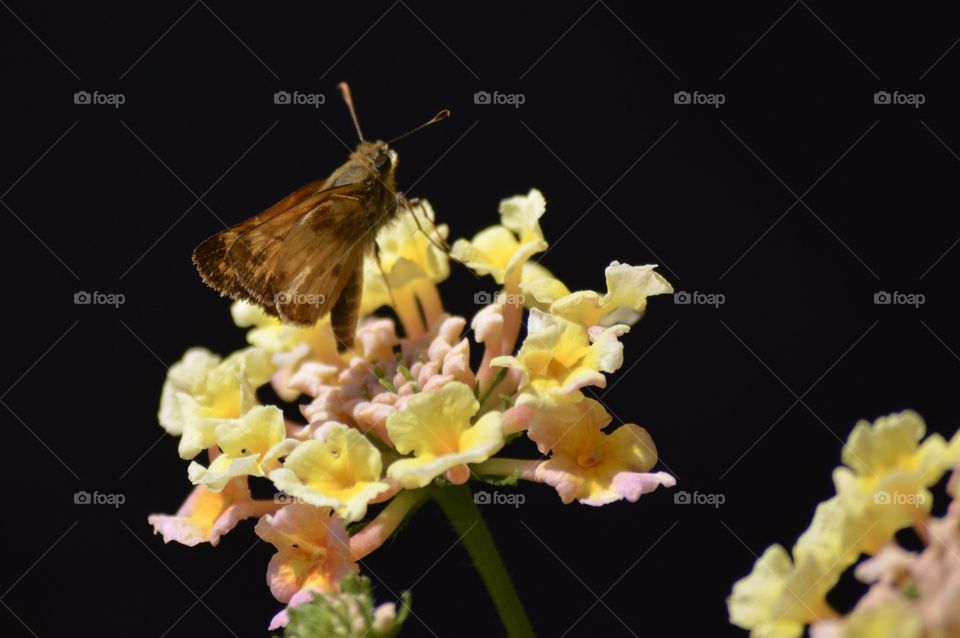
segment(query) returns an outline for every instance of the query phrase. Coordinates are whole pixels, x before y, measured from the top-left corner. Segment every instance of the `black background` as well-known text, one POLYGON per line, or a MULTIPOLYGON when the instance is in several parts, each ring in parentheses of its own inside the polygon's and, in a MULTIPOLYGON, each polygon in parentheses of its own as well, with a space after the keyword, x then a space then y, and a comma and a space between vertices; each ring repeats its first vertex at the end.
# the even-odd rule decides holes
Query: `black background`
MULTIPOLYGON (((957 427, 960 336, 954 290, 960 232, 955 206, 960 130, 956 122, 960 24, 938 6, 915 3, 627 3, 279 3, 244 6, 212 0, 206 3, 8 3, 0 12, 3 90, 0 227, 5 285, 2 393, 6 482, 2 597, 5 634, 51 636, 90 625, 109 635, 142 636, 168 636, 261 636, 277 608, 263 580, 272 547, 258 542, 247 522, 213 548, 163 545, 145 523, 148 512, 174 512, 190 488, 173 437, 161 437, 155 415, 165 369, 196 343, 226 353, 244 344, 223 300, 201 284, 188 256, 199 240, 264 208, 300 184, 325 175, 343 161, 355 135, 334 86, 349 79, 367 135, 392 138, 446 106, 453 118, 400 144, 400 185, 429 200, 457 238, 494 223, 499 199, 538 186, 549 202, 542 225, 552 247, 542 261, 574 289, 603 289, 603 267, 611 261, 657 264, 678 290, 724 294, 720 308, 653 299, 648 316, 625 338, 627 363, 600 395, 618 420, 647 426, 679 487, 608 507, 564 506, 547 486, 521 484, 525 505, 484 509, 540 636, 745 635, 727 624, 724 597, 768 544, 791 544, 832 489, 830 474, 854 421, 910 407, 924 414, 931 430, 951 434, 957 427), (121 508, 73 505, 73 492, 124 493, 121 508), (79 290, 124 294, 122 308, 73 305, 79 290), (320 108, 273 104, 279 90, 325 94, 320 108), (873 104, 879 90, 924 94, 922 107, 873 104), (724 94, 721 108, 673 103, 679 90, 724 94), (122 107, 74 104, 80 90, 124 94, 122 107), (873 304, 877 291, 924 294, 922 307, 873 304), (677 490, 725 496, 721 507, 674 504, 677 490), (523 106, 474 104, 475 91, 523 94, 523 106)), ((382 600, 414 586, 409 636, 500 635, 496 616, 454 535, 435 509, 426 507, 400 537, 365 561, 382 600)), ((474 313, 473 292, 493 288, 457 268, 441 290, 451 312, 474 313)))

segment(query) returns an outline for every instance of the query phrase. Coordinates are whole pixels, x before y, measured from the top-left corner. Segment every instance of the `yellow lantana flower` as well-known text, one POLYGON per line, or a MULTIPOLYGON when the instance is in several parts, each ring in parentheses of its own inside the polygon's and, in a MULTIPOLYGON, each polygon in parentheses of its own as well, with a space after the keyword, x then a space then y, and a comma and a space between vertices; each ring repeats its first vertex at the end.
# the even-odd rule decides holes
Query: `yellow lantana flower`
POLYGON ((415 457, 398 460, 390 465, 387 475, 408 489, 421 488, 443 473, 459 466, 485 461, 502 448, 504 441, 501 426, 501 412, 489 412, 471 425, 471 418, 478 412, 480 405, 469 386, 459 382, 450 382, 437 390, 425 391, 411 398, 404 409, 396 412, 388 417, 386 425, 390 439, 401 454, 413 453, 415 457))
POLYGON ((617 323, 634 324, 641 316, 647 306, 647 297, 674 292, 672 287, 655 269, 656 265, 632 266, 614 261, 605 270, 607 292, 603 295, 591 290, 575 292, 564 296, 554 301, 550 309, 551 314, 588 326, 602 325, 607 326, 617 323))
POLYGON ((933 498, 928 488, 940 480, 945 472, 960 461, 960 435, 949 444, 938 434, 933 434, 921 443, 926 430, 924 420, 914 411, 905 411, 878 419, 872 424, 863 420, 856 425, 844 448, 842 458, 845 465, 837 468, 833 476, 837 492, 852 521, 872 527, 862 541, 861 550, 872 555, 899 530, 912 525, 929 514, 933 498))
MULTIPOLYGON (((214 492, 222 490, 230 479, 240 476, 264 476, 271 466, 277 464, 277 459, 292 449, 292 445, 283 445, 286 430, 282 411, 275 406, 255 406, 239 418, 220 423, 215 430, 215 443, 221 451, 206 469, 197 462, 191 462, 187 473, 193 484, 202 484, 214 492)), ((297 444, 292 438, 288 443, 297 444)))
POLYGON ((304 327, 289 325, 268 314, 260 307, 245 301, 237 301, 231 307, 231 315, 237 327, 249 327, 246 341, 270 354, 276 369, 273 376, 273 388, 284 401, 294 401, 301 392, 288 386, 291 377, 305 360, 317 361, 337 366, 343 362, 338 350, 328 314, 312 326, 304 327))
POLYGON ((848 514, 846 506, 839 497, 835 496, 818 505, 810 525, 797 540, 793 550, 794 555, 802 558, 811 557, 840 574, 859 559, 863 539, 870 533, 872 523, 851 518, 848 514))
POLYGON ((645 429, 633 424, 625 424, 607 435, 601 430, 611 419, 599 403, 589 404, 585 398, 586 407, 577 411, 576 420, 560 425, 544 438, 549 441, 550 459, 537 466, 536 478, 554 487, 565 504, 575 500, 588 505, 599 506, 623 499, 635 502, 641 495, 654 491, 660 484, 671 488, 676 482, 673 477, 663 472, 649 473, 657 461, 657 452, 653 440, 645 429))
POLYGON ((516 356, 502 356, 494 358, 491 363, 495 366, 516 368, 522 372, 521 391, 530 390, 539 395, 550 393, 573 395, 586 385, 605 387, 606 381, 603 373, 613 373, 623 364, 623 347, 618 338, 630 330, 628 326, 618 325, 607 328, 597 328, 590 331, 583 325, 531 308, 527 325, 527 335, 516 356))
POLYGON ((755 564, 751 574, 736 583, 727 601, 731 623, 750 631, 751 638, 798 638, 803 632, 806 624, 834 617, 836 613, 826 602, 826 595, 835 584, 839 575, 834 573, 814 555, 796 556, 796 564, 781 545, 773 545, 767 549, 755 564))
POLYGON ((171 434, 181 436, 179 447, 180 457, 192 460, 200 451, 214 445, 216 427, 223 422, 240 417, 256 404, 256 389, 268 381, 273 371, 273 367, 266 352, 258 348, 249 348, 235 352, 224 360, 203 348, 193 348, 179 361, 170 368, 162 392, 158 417, 161 425, 171 434))
POLYGON ((538 219, 544 214, 546 205, 544 197, 538 189, 532 189, 526 196, 519 195, 501 201, 500 206, 501 225, 492 226, 475 235, 472 240, 457 239, 452 248, 451 256, 482 275, 491 274, 499 285, 514 279, 518 285, 520 275, 525 263, 535 254, 546 250, 547 246, 538 219))
POLYGON ((364 285, 361 315, 369 314, 382 305, 392 305, 390 290, 396 292, 418 278, 424 278, 435 284, 444 281, 449 275, 449 256, 433 243, 442 243, 448 235, 448 227, 444 224, 436 226, 434 210, 427 201, 423 200, 411 209, 403 209, 394 221, 379 231, 377 238, 380 260, 379 265, 375 255, 368 256, 364 265, 364 285), (383 281, 386 273, 389 290, 383 281))
POLYGON ((528 261, 523 267, 521 274, 520 289, 524 297, 524 303, 527 308, 535 308, 547 312, 553 302, 570 294, 570 291, 566 285, 538 262, 528 261))
POLYGON ((301 443, 287 456, 282 468, 271 471, 269 477, 277 488, 309 504, 320 507, 331 507, 348 522, 360 520, 365 516, 368 503, 391 487, 388 483, 380 481, 382 470, 381 454, 373 444, 359 431, 341 424, 331 424, 324 429, 323 440, 312 439, 301 443))
POLYGON ((410 209, 403 209, 394 221, 379 231, 376 242, 379 248, 379 264, 376 255, 369 255, 364 262, 363 290, 360 313, 363 317, 383 306, 393 306, 408 332, 415 337, 423 333, 444 312, 436 285, 449 277, 449 256, 435 244, 443 244, 448 234, 447 225, 436 225, 434 211, 427 201, 423 200, 410 209), (428 324, 423 325, 420 315, 421 307, 428 324))
POLYGON ((548 454, 557 442, 564 438, 575 428, 580 428, 586 431, 601 431, 609 425, 613 419, 600 402, 586 397, 576 402, 565 401, 557 402, 548 402, 530 393, 523 393, 518 396, 515 406, 530 407, 532 416, 526 426, 528 437, 536 443, 541 454, 548 454))
POLYGON ((329 314, 312 326, 304 327, 284 323, 279 319, 268 314, 260 307, 245 301, 237 301, 231 305, 231 315, 234 322, 238 327, 247 327, 251 328, 247 333, 247 342, 271 354, 283 353, 294 349, 302 344, 308 344, 310 353, 323 359, 336 354, 336 343, 330 325, 329 314))

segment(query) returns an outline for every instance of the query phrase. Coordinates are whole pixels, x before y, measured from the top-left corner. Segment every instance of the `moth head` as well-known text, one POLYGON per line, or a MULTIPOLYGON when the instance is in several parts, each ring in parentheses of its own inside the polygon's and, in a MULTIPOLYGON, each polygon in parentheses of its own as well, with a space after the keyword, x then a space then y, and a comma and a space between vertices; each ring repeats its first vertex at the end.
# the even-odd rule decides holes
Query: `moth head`
POLYGON ((388 142, 380 141, 370 142, 366 141, 361 130, 349 87, 344 81, 338 85, 349 111, 360 141, 355 154, 363 158, 374 174, 378 175, 382 181, 392 177, 398 162, 398 156, 396 152, 389 148, 389 144, 393 143, 446 118, 451 114, 445 108, 428 121, 403 134, 392 139, 388 142))
POLYGON ((380 178, 385 178, 392 174, 396 168, 398 161, 398 154, 392 149, 390 149, 387 143, 382 141, 374 142, 362 142, 357 149, 357 154, 364 158, 372 171, 380 176, 380 178))
POLYGON ((377 152, 373 159, 373 165, 375 170, 379 173, 382 178, 391 173, 396 168, 398 161, 398 154, 393 150, 388 147, 386 143, 379 142, 377 152))

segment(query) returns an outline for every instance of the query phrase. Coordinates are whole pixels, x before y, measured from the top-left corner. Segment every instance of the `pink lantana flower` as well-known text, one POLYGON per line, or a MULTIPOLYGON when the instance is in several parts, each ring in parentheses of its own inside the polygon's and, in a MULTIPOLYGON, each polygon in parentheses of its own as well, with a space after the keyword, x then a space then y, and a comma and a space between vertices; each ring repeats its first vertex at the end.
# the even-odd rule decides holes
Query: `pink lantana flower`
POLYGON ((174 541, 189 546, 193 546, 206 542, 216 546, 222 536, 233 529, 240 521, 275 511, 280 506, 272 501, 253 500, 247 485, 247 477, 238 477, 228 482, 224 488, 218 492, 214 492, 201 485, 196 486, 183 504, 174 515, 160 514, 153 514, 148 517, 148 522, 153 526, 155 533, 162 534, 165 544, 174 541))
POLYGON ((275 514, 264 516, 257 524, 255 530, 258 536, 270 543, 277 549, 268 566, 267 581, 273 595, 279 602, 290 603, 299 594, 297 601, 302 601, 309 592, 316 591, 322 592, 337 591, 340 583, 347 574, 359 571, 348 543, 350 539, 342 520, 331 509, 299 503, 294 503, 284 507, 275 514))

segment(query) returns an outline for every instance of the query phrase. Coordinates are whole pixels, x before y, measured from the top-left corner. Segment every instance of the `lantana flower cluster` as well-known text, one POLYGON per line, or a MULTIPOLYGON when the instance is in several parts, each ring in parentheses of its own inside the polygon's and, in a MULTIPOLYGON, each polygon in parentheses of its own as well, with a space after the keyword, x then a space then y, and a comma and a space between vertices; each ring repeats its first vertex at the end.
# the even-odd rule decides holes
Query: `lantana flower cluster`
POLYGON ((960 504, 957 500, 960 471, 960 431, 949 442, 936 433, 925 438, 925 421, 916 412, 906 411, 856 425, 843 450, 842 463, 833 473, 836 495, 818 505, 810 526, 798 539, 790 552, 779 545, 770 546, 757 561, 751 573, 736 583, 728 600, 731 623, 749 630, 752 638, 796 638, 809 626, 811 638, 928 638, 960 635, 960 504), (852 571, 857 579, 871 587, 852 610, 843 616, 828 603, 827 596, 848 570, 860 561, 852 571), (931 516, 934 499, 931 490, 953 468, 947 490, 953 499, 944 518, 931 516), (907 551, 898 544, 894 534, 911 527, 925 546, 921 552, 907 551))
MULTIPOLYGON (((624 499, 631 502, 661 486, 674 486, 674 477, 654 470, 658 453, 646 429, 631 423, 611 427, 612 416, 583 390, 602 387, 624 362, 622 338, 646 310, 648 297, 673 292, 669 283, 650 265, 610 264, 606 269, 606 291, 573 291, 532 258, 549 248, 539 225, 547 204, 538 190, 500 202, 500 223, 442 250, 449 229, 435 223, 431 205, 421 202, 378 233, 379 261, 366 260, 360 323, 353 351, 338 353, 328 317, 308 329, 286 325, 243 301, 231 306, 234 322, 247 330, 249 346, 223 358, 203 348, 192 348, 170 369, 162 393, 159 420, 168 433, 179 437, 179 455, 190 462, 186 473, 194 488, 176 515, 152 515, 149 521, 166 542, 214 545, 243 519, 256 518, 255 533, 277 549, 268 567, 267 583, 276 599, 290 608, 339 590, 345 578, 358 572, 358 561, 382 545, 417 504, 419 490, 435 483, 463 484, 472 478, 536 481, 554 487, 564 504, 574 501, 596 506, 624 499), (496 293, 472 295, 482 306, 471 320, 446 313, 436 286, 449 276, 451 258, 496 283, 496 293), (523 459, 500 456, 506 443, 525 432, 540 454, 523 459), (281 406, 261 404, 257 390, 269 383, 283 402, 296 404, 303 419, 287 419, 281 406), (252 497, 249 480, 271 481, 278 495, 269 501, 252 497), (397 320, 373 312, 390 306, 397 320)), ((273 619, 272 629, 290 621, 286 608, 273 619)), ((377 613, 390 616, 392 606, 377 613)))

